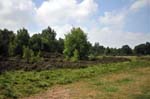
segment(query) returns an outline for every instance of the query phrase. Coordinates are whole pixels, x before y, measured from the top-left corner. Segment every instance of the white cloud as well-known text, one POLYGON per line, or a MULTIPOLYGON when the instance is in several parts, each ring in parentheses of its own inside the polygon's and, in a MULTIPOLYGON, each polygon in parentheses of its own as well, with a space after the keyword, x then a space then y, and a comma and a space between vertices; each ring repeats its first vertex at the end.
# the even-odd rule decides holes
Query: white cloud
POLYGON ((98 12, 98 5, 96 1, 97 0, 81 0, 79 3, 78 0, 49 0, 43 1, 43 2, 40 6, 36 7, 34 2, 32 1, 34 0, 1 0, 0 3, 0 28, 6 28, 14 30, 21 28, 21 27, 30 28, 32 29, 32 33, 36 31, 41 32, 41 29, 46 28, 48 25, 55 29, 57 33, 57 38, 62 37, 64 38, 64 34, 68 33, 73 26, 77 27, 81 27, 86 33, 88 33, 89 40, 93 42, 100 42, 100 44, 107 46, 116 47, 120 47, 124 44, 128 44, 132 46, 136 45, 134 44, 142 43, 149 40, 150 36, 150 32, 149 34, 137 33, 129 32, 125 32, 124 33, 123 28, 125 24, 125 21, 129 14, 133 12, 134 13, 145 6, 149 5, 150 0, 137 0, 132 3, 128 8, 124 9, 119 9, 119 11, 106 12, 105 11, 104 16, 101 16, 97 19, 98 18, 94 19, 96 17, 91 17, 95 14, 98 13, 102 13, 101 10, 98 12))
POLYGON ((119 29, 123 27, 121 26, 123 26, 125 21, 124 21, 126 16, 126 12, 124 11, 123 11, 119 13, 115 12, 106 12, 105 11, 104 16, 100 16, 99 20, 101 24, 111 27, 115 29, 118 29, 119 27, 119 29))
POLYGON ((67 24, 60 26, 52 26, 52 27, 56 32, 57 30, 57 36, 55 37, 60 38, 58 37, 64 38, 65 36, 65 34, 69 33, 72 27, 71 25, 67 24), (61 27, 61 28, 60 29, 60 27, 61 27))
POLYGON ((150 6, 150 0, 137 0, 130 6, 130 10, 135 12, 142 8, 146 6, 150 6))
POLYGON ((126 20, 130 15, 132 12, 132 14, 135 13, 143 7, 148 5, 150 1, 148 0, 135 0, 127 9, 123 8, 118 11, 105 12, 104 15, 99 17, 99 23, 102 27, 103 28, 96 27, 93 29, 91 29, 90 40, 93 42, 99 41, 102 45, 114 47, 121 47, 123 45, 128 44, 133 47, 134 46, 137 44, 147 42, 145 41, 149 41, 150 37, 150 33, 144 34, 146 33, 138 33, 130 32, 126 32, 123 30, 126 20))
POLYGON ((1 0, 0 3, 0 28, 6 28, 10 29, 15 30, 22 27, 26 27, 35 22, 35 13, 36 9, 34 3, 30 0, 18 0, 20 1, 16 0, 1 0))
POLYGON ((83 0, 82 2, 78 3, 77 0, 47 0, 49 1, 44 1, 42 5, 37 9, 37 14, 39 19, 39 23, 41 23, 43 25, 48 25, 65 24, 63 23, 68 24, 74 23, 78 22, 77 23, 82 21, 83 19, 83 21, 91 15, 92 15, 93 12, 96 11, 97 7, 97 5, 95 1, 93 0, 83 0))
POLYGON ((111 30, 110 28, 106 27, 99 29, 98 27, 96 30, 96 28, 90 31, 91 32, 89 36, 91 38, 89 38, 92 43, 93 41, 93 43, 98 41, 99 42, 106 47, 108 46, 111 47, 122 47, 122 45, 126 45, 127 44, 132 47, 141 43, 146 43, 144 42, 149 41, 150 37, 150 33, 148 34, 138 33, 130 32, 126 32, 119 30, 111 30))

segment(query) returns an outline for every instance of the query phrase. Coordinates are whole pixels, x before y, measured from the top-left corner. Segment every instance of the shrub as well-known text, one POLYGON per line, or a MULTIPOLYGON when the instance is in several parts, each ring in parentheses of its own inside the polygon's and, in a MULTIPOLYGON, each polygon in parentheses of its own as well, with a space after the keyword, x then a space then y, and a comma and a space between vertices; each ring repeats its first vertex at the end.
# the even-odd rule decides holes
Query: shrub
POLYGON ((93 61, 96 60, 96 55, 92 54, 89 55, 89 60, 93 61))
POLYGON ((75 62, 79 60, 79 53, 77 49, 75 49, 73 53, 73 58, 72 56, 71 61, 75 62))

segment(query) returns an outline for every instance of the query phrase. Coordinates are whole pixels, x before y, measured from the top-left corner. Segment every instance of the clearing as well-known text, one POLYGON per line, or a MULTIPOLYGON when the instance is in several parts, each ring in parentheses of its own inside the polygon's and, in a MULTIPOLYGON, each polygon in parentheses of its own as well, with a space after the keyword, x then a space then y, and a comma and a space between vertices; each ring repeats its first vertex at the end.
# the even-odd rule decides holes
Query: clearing
POLYGON ((36 95, 30 97, 24 98, 21 99, 111 99, 150 99, 150 67, 141 67, 139 68, 135 68, 127 71, 123 71, 108 73, 109 74, 97 75, 96 77, 92 77, 81 80, 80 81, 65 85, 57 85, 51 88, 45 92, 42 92, 36 95))

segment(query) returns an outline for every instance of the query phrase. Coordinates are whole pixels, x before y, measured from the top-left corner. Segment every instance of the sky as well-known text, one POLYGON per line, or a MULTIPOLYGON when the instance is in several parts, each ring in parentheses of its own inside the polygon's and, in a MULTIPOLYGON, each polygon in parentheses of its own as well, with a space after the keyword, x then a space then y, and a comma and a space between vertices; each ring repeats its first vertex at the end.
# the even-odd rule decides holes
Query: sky
POLYGON ((0 28, 2 29, 6 28, 12 30, 16 32, 19 29, 25 27, 29 32, 31 36, 36 33, 40 33, 41 31, 49 26, 53 28, 57 33, 57 38, 65 38, 64 34, 68 34, 72 27, 80 27, 87 33, 88 39, 91 43, 99 42, 100 45, 119 48, 120 47, 127 44, 132 47, 141 43, 150 42, 150 0, 0 0, 0 28))

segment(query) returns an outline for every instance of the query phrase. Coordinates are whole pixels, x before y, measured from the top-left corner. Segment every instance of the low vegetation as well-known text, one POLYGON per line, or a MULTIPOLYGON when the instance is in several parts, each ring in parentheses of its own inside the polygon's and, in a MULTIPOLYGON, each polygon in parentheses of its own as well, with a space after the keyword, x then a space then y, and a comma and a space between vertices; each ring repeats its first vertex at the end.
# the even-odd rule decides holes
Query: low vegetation
MULTIPOLYGON (((141 60, 137 60, 135 61, 119 63, 104 64, 96 65, 91 67, 76 69, 61 69, 46 71, 47 70, 38 72, 36 71, 30 71, 26 72, 24 71, 6 72, 0 75, 0 99, 10 98, 14 99, 18 99, 17 98, 31 95, 46 89, 52 86, 59 84, 66 84, 78 81, 79 80, 82 78, 88 78, 93 77, 97 75, 102 75, 107 73, 108 74, 113 72, 124 71, 129 70, 133 68, 145 67, 150 66, 150 62, 149 61, 141 60)), ((106 91, 113 92, 118 90, 118 88, 114 86, 110 86, 106 88, 103 89, 106 91)), ((118 81, 118 83, 127 82, 131 81, 129 80, 131 79, 125 79, 121 81, 118 81)), ((103 84, 101 83, 96 83, 99 84, 103 84)))

